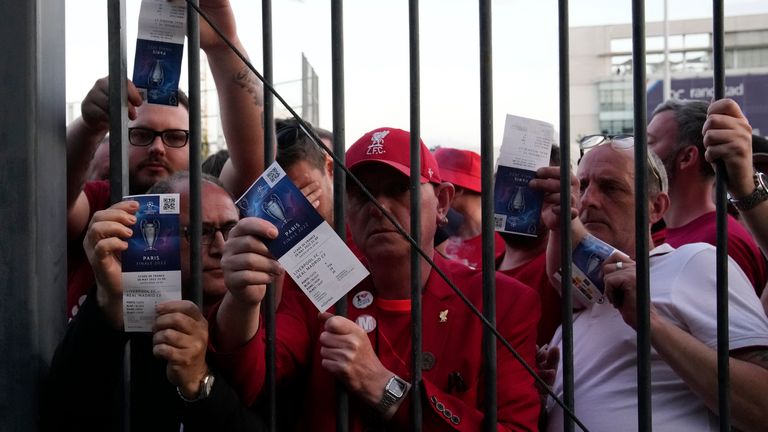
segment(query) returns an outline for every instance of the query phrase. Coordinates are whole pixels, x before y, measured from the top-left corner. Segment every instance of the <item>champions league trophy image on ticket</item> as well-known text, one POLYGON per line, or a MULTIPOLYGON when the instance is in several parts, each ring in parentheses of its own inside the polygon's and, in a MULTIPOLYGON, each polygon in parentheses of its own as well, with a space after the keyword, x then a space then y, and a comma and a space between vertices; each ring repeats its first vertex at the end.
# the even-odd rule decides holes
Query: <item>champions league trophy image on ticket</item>
POLYGON ((289 222, 284 205, 280 199, 276 194, 271 194, 262 204, 262 209, 266 214, 275 219, 283 224, 285 224, 289 222))
POLYGON ((522 187, 517 187, 516 190, 508 204, 507 209, 511 214, 518 214, 522 213, 525 209, 526 205, 522 187))
POLYGON ((157 219, 147 220, 146 219, 141 221, 141 232, 144 240, 147 247, 143 250, 145 251, 157 250, 154 247, 159 231, 160 227, 160 223, 157 219))

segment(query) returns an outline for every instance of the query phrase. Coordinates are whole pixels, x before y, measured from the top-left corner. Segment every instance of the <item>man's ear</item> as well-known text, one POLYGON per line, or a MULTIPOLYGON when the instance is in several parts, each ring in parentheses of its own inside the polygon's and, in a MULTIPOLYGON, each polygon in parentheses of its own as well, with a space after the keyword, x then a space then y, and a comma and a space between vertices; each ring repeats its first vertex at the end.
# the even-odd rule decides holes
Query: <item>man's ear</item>
POLYGON ((437 210, 437 217, 439 221, 446 217, 447 213, 450 208, 455 192, 453 184, 447 182, 443 182, 436 186, 435 187, 435 192, 437 199, 438 203, 437 210))
POLYGON ((679 166, 681 170, 685 170, 693 167, 694 168, 698 169, 699 161, 698 162, 699 156, 704 157, 699 152, 697 147, 694 145, 688 145, 677 152, 675 163, 679 166))
POLYGON ((670 205, 670 199, 668 194, 664 192, 658 192, 649 202, 649 210, 648 208, 649 222, 652 224, 654 224, 663 218, 670 205))
POLYGON ((334 163, 332 158, 327 154, 325 154, 325 167, 326 175, 332 180, 333 180, 334 174, 334 163))

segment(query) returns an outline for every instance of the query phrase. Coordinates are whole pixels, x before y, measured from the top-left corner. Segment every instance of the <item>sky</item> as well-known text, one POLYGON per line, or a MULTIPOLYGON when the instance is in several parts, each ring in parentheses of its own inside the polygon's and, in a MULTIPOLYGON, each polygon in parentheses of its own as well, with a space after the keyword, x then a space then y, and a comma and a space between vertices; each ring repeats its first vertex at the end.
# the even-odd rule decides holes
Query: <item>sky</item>
MULTIPOLYGON (((478 8, 475 0, 421 0, 420 7, 421 136, 428 146, 449 146, 479 150, 480 125, 478 8)), ((348 146, 368 130, 383 126, 409 129, 410 113, 409 83, 408 0, 352 0, 344 2, 345 109, 346 141, 348 146)), ((495 148, 501 144, 504 119, 507 113, 543 120, 557 125, 559 121, 557 21, 557 0, 498 0, 493 2, 493 115, 495 148)), ((332 129, 330 0, 272 0, 273 26, 274 75, 276 84, 301 78, 301 52, 305 54, 319 76, 320 100, 320 127, 332 129)), ((66 44, 67 102, 80 101, 98 78, 108 74, 106 2, 87 0, 66 0, 66 44)), ((570 26, 604 25, 631 22, 631 0, 570 0, 570 26)), ((254 65, 260 70, 262 63, 261 2, 257 0, 230 0, 236 15, 239 35, 254 65)), ((711 18, 711 4, 705 0, 669 0, 669 19, 711 18)), ((132 74, 133 60, 140 0, 126 0, 127 16, 128 74, 132 74)), ((725 14, 768 13, 768 0, 727 0, 725 14)), ((663 16, 663 0, 646 0, 646 21, 660 21, 663 16)), ((283 85, 287 100, 296 100, 295 85, 283 85)), ((187 89, 186 76, 182 76, 181 87, 187 89)))

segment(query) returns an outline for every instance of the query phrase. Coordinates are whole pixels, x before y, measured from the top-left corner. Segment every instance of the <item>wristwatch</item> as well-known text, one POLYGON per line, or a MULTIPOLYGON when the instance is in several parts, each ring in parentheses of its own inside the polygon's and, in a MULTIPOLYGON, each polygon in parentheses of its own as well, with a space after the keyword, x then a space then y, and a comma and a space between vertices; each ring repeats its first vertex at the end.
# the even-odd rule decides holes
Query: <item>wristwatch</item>
POLYGON ((761 172, 755 171, 753 178, 755 186, 755 190, 751 194, 739 199, 735 199, 729 196, 729 200, 738 210, 743 211, 750 210, 758 204, 768 199, 768 178, 761 172))
POLYGON ((402 399, 403 399, 409 389, 409 384, 398 376, 395 375, 390 378, 385 386, 383 395, 377 406, 378 411, 383 414, 387 413, 390 407, 402 399))
POLYGON ((183 401, 190 403, 199 401, 204 399, 208 397, 211 393, 215 379, 214 375, 208 373, 201 379, 198 393, 195 398, 191 399, 186 398, 179 387, 177 385, 176 389, 179 396, 183 401))

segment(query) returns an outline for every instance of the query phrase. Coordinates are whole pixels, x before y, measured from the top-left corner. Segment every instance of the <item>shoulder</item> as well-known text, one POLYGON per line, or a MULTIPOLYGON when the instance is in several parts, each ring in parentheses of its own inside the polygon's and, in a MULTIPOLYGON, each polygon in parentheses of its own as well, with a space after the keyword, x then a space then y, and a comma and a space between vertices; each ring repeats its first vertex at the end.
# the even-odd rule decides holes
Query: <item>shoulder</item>
POLYGON ((97 181, 92 181, 86 182, 83 190, 89 202, 91 208, 91 212, 93 212, 107 208, 109 203, 110 187, 110 182, 107 180, 99 180, 97 181))

